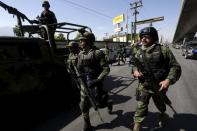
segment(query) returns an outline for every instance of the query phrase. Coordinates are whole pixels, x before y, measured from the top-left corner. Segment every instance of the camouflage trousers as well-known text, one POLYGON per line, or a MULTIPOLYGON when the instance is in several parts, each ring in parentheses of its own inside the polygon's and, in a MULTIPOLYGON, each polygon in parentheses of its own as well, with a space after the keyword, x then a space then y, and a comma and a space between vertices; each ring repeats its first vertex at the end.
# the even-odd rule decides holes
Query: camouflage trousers
POLYGON ((162 113, 164 113, 166 110, 166 105, 164 101, 159 95, 151 91, 146 89, 141 85, 139 85, 139 86, 136 90, 136 96, 137 104, 136 111, 134 115, 134 119, 133 117, 135 123, 142 123, 146 117, 148 112, 148 107, 151 96, 152 98, 154 103, 158 110, 162 113))
POLYGON ((126 64, 125 63, 126 61, 123 55, 118 55, 118 63, 119 65, 122 60, 122 63, 126 64))
MULTIPOLYGON (((95 103, 97 107, 102 108, 106 107, 108 103, 108 94, 107 92, 103 90, 102 83, 101 83, 93 89, 90 90, 93 92, 93 97, 95 98, 92 98, 95 103)), ((80 93, 80 107, 82 114, 84 118, 88 118, 89 116, 89 110, 91 107, 92 106, 88 97, 85 92, 83 88, 81 88, 80 93)))

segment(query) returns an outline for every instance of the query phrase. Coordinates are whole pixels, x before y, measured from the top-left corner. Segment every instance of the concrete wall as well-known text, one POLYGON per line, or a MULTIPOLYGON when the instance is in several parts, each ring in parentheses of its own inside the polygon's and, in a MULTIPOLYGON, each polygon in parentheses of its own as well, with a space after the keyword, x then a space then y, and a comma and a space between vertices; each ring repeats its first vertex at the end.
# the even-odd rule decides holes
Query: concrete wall
POLYGON ((95 47, 96 46, 99 48, 104 48, 106 44, 107 44, 110 49, 115 48, 119 48, 119 45, 125 45, 126 46, 130 44, 131 43, 123 42, 114 42, 100 41, 96 41, 95 43, 95 47))
MULTIPOLYGON (((118 48, 120 44, 123 45, 128 46, 126 45, 130 45, 130 43, 124 42, 113 42, 101 41, 97 41, 93 44, 97 47, 100 48, 104 48, 106 44, 107 44, 110 49, 118 48)), ((57 48, 66 48, 66 42, 57 42, 57 48)))

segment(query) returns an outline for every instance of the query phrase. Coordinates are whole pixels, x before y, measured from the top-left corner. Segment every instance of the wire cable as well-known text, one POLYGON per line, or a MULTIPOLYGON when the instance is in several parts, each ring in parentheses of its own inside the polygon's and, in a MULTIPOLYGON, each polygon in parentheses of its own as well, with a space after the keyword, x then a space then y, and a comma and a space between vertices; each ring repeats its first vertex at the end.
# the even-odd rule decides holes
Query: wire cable
POLYGON ((100 12, 94 10, 81 5, 70 1, 68 0, 63 0, 71 4, 79 7, 87 10, 94 13, 109 19, 111 20, 113 17, 107 15, 100 12))

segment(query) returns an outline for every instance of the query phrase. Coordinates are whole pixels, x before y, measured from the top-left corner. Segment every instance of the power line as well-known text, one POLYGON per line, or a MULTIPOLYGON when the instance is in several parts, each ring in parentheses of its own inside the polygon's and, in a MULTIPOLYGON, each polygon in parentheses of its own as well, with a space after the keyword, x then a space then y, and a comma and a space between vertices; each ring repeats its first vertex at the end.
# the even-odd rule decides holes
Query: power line
POLYGON ((107 15, 100 12, 94 10, 81 5, 70 1, 68 0, 63 0, 71 4, 79 7, 87 10, 94 13, 107 18, 111 20, 113 17, 107 15))

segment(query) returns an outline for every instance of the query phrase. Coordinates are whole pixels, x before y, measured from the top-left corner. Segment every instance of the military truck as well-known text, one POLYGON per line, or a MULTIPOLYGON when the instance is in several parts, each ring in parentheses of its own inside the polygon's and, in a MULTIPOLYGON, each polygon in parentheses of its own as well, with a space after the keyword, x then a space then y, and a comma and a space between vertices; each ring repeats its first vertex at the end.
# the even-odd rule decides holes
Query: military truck
POLYGON ((20 31, 21 35, 20 37, 16 37, 0 36, 0 101, 1 105, 0 114, 2 120, 7 124, 12 124, 14 123, 16 127, 18 126, 23 127, 27 126, 27 128, 30 123, 34 123, 38 119, 44 118, 53 112, 57 111, 61 111, 68 108, 73 106, 73 104, 77 105, 79 98, 79 92, 77 88, 71 85, 70 78, 71 78, 67 72, 65 62, 69 52, 66 46, 71 39, 72 38, 71 33, 74 36, 78 34, 78 31, 85 30, 92 31, 89 27, 81 25, 70 23, 64 22, 55 24, 47 25, 22 25, 22 18, 30 22, 30 20, 23 14, 16 9, 12 7, 6 5, 0 1, 0 6, 3 6, 8 12, 17 16, 18 24, 16 28, 20 31), (67 37, 66 41, 60 42, 55 42, 50 34, 50 26, 56 26, 56 32, 65 34, 67 37), (43 38, 40 34, 44 32, 47 37, 43 38), (19 119, 23 121, 19 123, 19 119), (63 46, 59 46, 63 44, 63 46))

